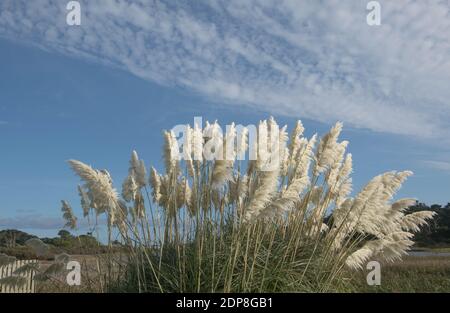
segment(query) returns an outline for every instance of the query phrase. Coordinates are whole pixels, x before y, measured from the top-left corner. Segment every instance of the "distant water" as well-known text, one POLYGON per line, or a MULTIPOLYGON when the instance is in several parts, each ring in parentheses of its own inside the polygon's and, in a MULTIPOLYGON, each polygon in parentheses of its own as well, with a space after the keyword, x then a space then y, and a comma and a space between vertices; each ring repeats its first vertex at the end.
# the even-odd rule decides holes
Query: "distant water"
POLYGON ((450 252, 440 252, 422 251, 411 251, 407 253, 409 254, 407 255, 414 256, 423 257, 434 256, 441 257, 439 256, 446 257, 450 257, 450 252))

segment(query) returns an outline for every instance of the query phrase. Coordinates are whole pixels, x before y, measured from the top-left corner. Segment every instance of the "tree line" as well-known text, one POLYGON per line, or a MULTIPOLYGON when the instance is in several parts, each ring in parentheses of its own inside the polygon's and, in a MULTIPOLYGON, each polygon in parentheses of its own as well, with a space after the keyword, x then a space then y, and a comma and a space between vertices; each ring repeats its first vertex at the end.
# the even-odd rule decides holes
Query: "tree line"
POLYGON ((414 240, 417 247, 450 247, 450 203, 444 206, 438 204, 434 204, 430 206, 424 203, 417 202, 417 204, 407 209, 407 213, 411 213, 419 211, 428 210, 435 212, 436 214, 433 220, 426 226, 422 227, 421 231, 415 234, 414 240))

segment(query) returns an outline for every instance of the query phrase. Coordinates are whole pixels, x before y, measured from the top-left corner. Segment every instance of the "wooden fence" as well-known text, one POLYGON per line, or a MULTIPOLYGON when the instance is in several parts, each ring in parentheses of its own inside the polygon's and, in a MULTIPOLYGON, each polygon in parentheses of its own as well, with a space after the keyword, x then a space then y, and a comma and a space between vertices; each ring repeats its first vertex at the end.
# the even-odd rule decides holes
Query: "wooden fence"
MULTIPOLYGON (((26 278, 26 282, 23 286, 17 287, 6 286, 0 284, 0 293, 35 293, 35 284, 33 279, 35 274, 32 270, 25 272, 18 275, 26 278)), ((32 264, 38 262, 35 260, 18 260, 6 266, 0 267, 0 279, 7 277, 13 276, 15 270, 27 264, 32 264)))

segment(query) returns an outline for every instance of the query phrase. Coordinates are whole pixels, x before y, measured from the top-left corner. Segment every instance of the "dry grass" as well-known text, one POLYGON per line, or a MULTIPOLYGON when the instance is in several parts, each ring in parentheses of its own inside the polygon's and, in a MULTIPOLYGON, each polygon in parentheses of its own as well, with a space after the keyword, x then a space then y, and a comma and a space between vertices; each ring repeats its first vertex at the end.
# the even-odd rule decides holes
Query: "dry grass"
MULTIPOLYGON (((79 292, 83 293, 90 292, 101 292, 102 289, 100 283, 98 265, 104 256, 100 255, 92 256, 94 255, 71 255, 70 260, 77 261, 81 264, 81 286, 69 286, 66 282, 66 276, 68 272, 65 270, 60 273, 53 275, 51 279, 43 281, 36 282, 36 292, 41 293, 68 293, 79 292)), ((39 270, 44 271, 56 262, 54 261, 39 261, 39 270)))
MULTIPOLYGON (((396 293, 407 292, 411 293, 420 292, 450 292, 450 257, 442 256, 431 256, 427 257, 407 256, 401 261, 393 263, 382 263, 381 270, 381 286, 367 286, 366 281, 367 271, 361 271, 351 282, 346 279, 342 282, 344 288, 340 291, 367 292, 392 292, 396 293)), ((78 261, 82 264, 82 285, 78 287, 71 287, 64 284, 55 284, 50 281, 43 282, 37 284, 37 292, 45 293, 102 292, 102 287, 98 275, 97 265, 104 256, 94 256, 78 255, 71 258, 78 261)), ((39 261, 43 270, 53 263, 52 261, 39 261)), ((64 279, 63 273, 57 279, 64 279)))
POLYGON ((419 256, 407 256, 401 261, 390 264, 383 263, 381 267, 381 286, 367 286, 365 276, 368 272, 362 272, 360 276, 355 280, 356 284, 356 291, 365 292, 408 292, 412 293, 417 292, 450 292, 450 257, 446 256, 429 256, 425 257, 419 256))

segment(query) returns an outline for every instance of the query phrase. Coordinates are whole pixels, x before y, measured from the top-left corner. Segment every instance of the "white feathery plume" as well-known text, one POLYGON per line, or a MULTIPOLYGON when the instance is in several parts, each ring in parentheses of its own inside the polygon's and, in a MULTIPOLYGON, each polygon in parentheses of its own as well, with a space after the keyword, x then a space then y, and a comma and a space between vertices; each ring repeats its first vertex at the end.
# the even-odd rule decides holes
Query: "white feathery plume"
POLYGON ((289 154, 289 149, 287 145, 288 139, 289 141, 289 136, 286 130, 287 130, 287 125, 283 126, 280 131, 279 129, 278 141, 279 139, 279 144, 278 148, 280 167, 280 175, 284 176, 288 173, 289 159, 290 155, 289 154))
POLYGON ((144 161, 139 159, 137 152, 133 150, 132 153, 130 162, 129 175, 133 175, 135 182, 138 186, 138 188, 141 188, 146 185, 146 179, 147 173, 144 161))
POLYGON ((331 194, 334 198, 337 208, 341 205, 350 194, 352 190, 352 180, 350 176, 352 172, 352 154, 347 154, 339 169, 337 170, 333 168, 331 170, 328 178, 328 182, 331 194), (337 172, 336 176, 332 177, 336 172, 337 172))
POLYGON ((167 209, 173 201, 170 199, 175 197, 171 197, 172 193, 170 191, 170 180, 168 175, 167 174, 165 175, 159 175, 160 188, 159 191, 159 205, 162 207, 167 209))
POLYGON ((248 148, 248 139, 249 131, 247 127, 243 127, 237 138, 237 156, 238 160, 243 160, 245 159, 245 155, 248 148))
POLYGON ((335 199, 336 207, 340 207, 342 204, 347 198, 351 193, 353 188, 352 181, 352 179, 351 178, 347 178, 339 185, 339 189, 337 192, 337 194, 335 199))
POLYGON ((407 208, 415 204, 416 200, 414 199, 406 198, 404 199, 400 199, 393 203, 384 215, 385 220, 382 226, 382 232, 385 233, 396 231, 399 227, 400 220, 404 217, 403 211, 407 208))
POLYGON ((207 138, 211 138, 212 137, 211 132, 212 128, 212 124, 208 121, 205 122, 205 127, 203 128, 203 132, 202 136, 207 138))
POLYGON ((334 156, 334 160, 330 166, 328 174, 326 178, 327 184, 330 188, 330 192, 334 194, 336 191, 338 187, 337 183, 340 177, 339 175, 344 161, 344 156, 346 148, 348 144, 348 141, 344 141, 342 142, 337 144, 336 147, 334 156))
POLYGON ((246 196, 248 192, 248 176, 246 175, 241 176, 238 172, 237 174, 234 178, 230 183, 230 188, 229 193, 231 202, 234 202, 240 205, 242 201, 246 196))
POLYGON ((382 200, 386 201, 390 201, 394 195, 400 188, 404 182, 409 176, 413 175, 413 172, 409 171, 405 171, 399 172, 392 171, 392 172, 385 173, 382 177, 382 181, 384 186, 382 200))
MULTIPOLYGON (((270 203, 277 191, 280 166, 272 166, 268 165, 269 162, 276 162, 278 152, 276 151, 279 147, 279 142, 274 142, 277 144, 271 146, 272 150, 269 150, 269 130, 276 139, 278 139, 278 126, 271 117, 268 124, 266 120, 260 121, 258 129, 258 157, 256 161, 256 165, 258 172, 258 179, 256 187, 251 196, 248 204, 245 209, 245 219, 248 221, 260 217, 261 213, 270 203)), ((263 217, 270 216, 271 214, 270 210, 265 210, 263 217)))
POLYGON ((366 225, 373 226, 372 219, 371 221, 373 211, 377 209, 377 205, 379 205, 378 194, 377 192, 379 191, 382 185, 381 181, 382 179, 382 175, 378 175, 371 180, 354 199, 352 207, 346 219, 349 225, 352 229, 358 226, 361 232, 367 232, 366 225))
POLYGON ((303 134, 304 130, 304 126, 300 120, 298 120, 295 127, 292 132, 291 135, 289 148, 289 152, 292 158, 293 157, 297 154, 297 152, 301 146, 301 138, 300 138, 303 134))
POLYGON ((272 198, 276 192, 278 184, 279 166, 277 169, 272 171, 260 171, 259 183, 248 205, 245 210, 245 220, 249 221, 255 218, 258 218, 260 214, 270 202, 272 198))
POLYGON ((237 194, 237 199, 241 207, 242 203, 247 195, 248 195, 248 185, 249 179, 247 175, 245 175, 240 177, 238 185, 236 190, 237 194))
POLYGON ((352 154, 348 153, 345 158, 344 162, 341 168, 339 175, 339 179, 342 181, 348 179, 351 174, 353 170, 353 165, 352 154))
POLYGON ((430 211, 418 211, 420 212, 416 212, 406 215, 405 215, 401 218, 400 225, 403 230, 408 231, 418 232, 420 229, 420 227, 427 224, 427 220, 431 220, 434 216, 437 213, 430 211))
POLYGON ((87 165, 79 161, 73 160, 69 160, 68 162, 76 174, 85 182, 85 186, 91 193, 92 199, 100 212, 106 211, 109 216, 109 220, 113 223, 118 204, 118 196, 116 190, 113 188, 111 178, 107 171, 98 171, 87 165))
POLYGON ((269 141, 267 122, 268 121, 264 120, 259 122, 258 129, 257 150, 257 156, 256 165, 257 169, 261 170, 265 164, 266 164, 269 157, 268 143, 269 141))
POLYGON ((286 176, 288 173, 289 169, 290 159, 289 148, 287 147, 285 147, 283 153, 282 152, 281 167, 281 173, 279 173, 283 176, 286 176))
POLYGON ((221 143, 223 140, 223 135, 220 127, 217 121, 217 120, 212 123, 212 124, 207 121, 206 120, 205 127, 203 130, 203 135, 201 135, 205 138, 208 138, 216 141, 216 143, 221 143))
POLYGON ((125 179, 122 185, 122 196, 124 200, 128 202, 135 201, 139 193, 140 189, 144 187, 147 183, 146 180, 147 174, 147 170, 145 167, 144 161, 139 159, 137 152, 135 150, 131 153, 130 166, 128 170, 128 175, 125 179))
POLYGON ((305 138, 302 145, 299 149, 296 158, 296 165, 294 177, 301 177, 308 176, 310 166, 311 162, 314 158, 314 154, 313 152, 317 139, 316 133, 308 142, 305 138))
POLYGON ((197 188, 195 185, 191 187, 193 188, 191 189, 188 184, 186 191, 186 200, 188 200, 187 204, 187 208, 190 215, 194 217, 197 212, 198 206, 198 197, 197 188))
POLYGON ((403 210, 416 204, 417 200, 412 198, 403 198, 405 199, 400 199, 394 202, 391 206, 392 210, 397 211, 403 211, 403 210))
POLYGON ((85 217, 89 216, 89 214, 91 207, 91 200, 88 195, 88 194, 81 185, 78 185, 78 192, 81 200, 81 205, 83 212, 83 217, 85 217))
POLYGON ((279 142, 278 151, 280 153, 279 160, 280 158, 281 175, 286 175, 288 165, 289 155, 289 146, 288 148, 289 135, 287 132, 287 125, 284 125, 278 132, 278 138, 279 142))
POLYGON ((159 203, 161 199, 161 185, 162 185, 160 176, 154 167, 152 167, 151 170, 150 180, 149 181, 152 188, 152 192, 153 200, 154 202, 159 203))
POLYGON ((411 233, 402 231, 398 231, 387 235, 383 238, 382 243, 382 252, 381 257, 387 261, 390 262, 401 259, 401 257, 407 254, 407 252, 414 243, 411 239, 414 235, 411 233))
POLYGON ((192 191, 191 189, 188 181, 186 179, 184 186, 184 203, 187 207, 188 206, 191 204, 192 193, 192 191))
POLYGON ((193 156, 195 161, 201 162, 203 158, 203 134, 202 129, 198 126, 200 125, 195 124, 193 129, 192 138, 192 148, 193 156))
POLYGON ((309 177, 305 176, 304 177, 296 178, 292 181, 283 193, 281 197, 273 201, 270 206, 263 210, 262 214, 263 216, 272 217, 276 215, 280 215, 294 208, 296 203, 300 200, 300 194, 306 189, 309 184, 309 177))
POLYGON ((180 160, 179 149, 178 144, 174 133, 171 131, 165 131, 164 134, 164 157, 167 175, 168 174, 175 172, 176 174, 179 168, 179 158, 180 160))
MULTIPOLYGON (((381 252, 381 256, 388 261, 392 261, 401 258, 413 244, 412 238, 413 234, 407 231, 417 231, 433 217, 433 212, 426 211, 418 212, 404 216, 402 212, 404 208, 416 202, 411 199, 403 199, 398 201, 393 204, 388 203, 404 181, 412 173, 408 171, 402 172, 389 172, 376 177, 362 190, 353 203, 349 216, 346 220, 349 230, 356 229, 359 233, 375 235, 378 239, 369 241, 364 248, 357 251, 347 260, 347 265, 354 268, 360 266, 365 261, 367 256, 381 252), (371 248, 368 252, 367 247, 371 248)), ((339 243, 345 235, 341 234, 335 246, 339 246, 339 243)), ((340 216, 340 212, 336 212, 332 215, 335 219, 340 216)))
POLYGON ((371 180, 358 194, 354 199, 350 198, 341 201, 341 205, 336 207, 333 212, 334 223, 340 230, 336 237, 335 241, 333 245, 335 248, 339 248, 342 241, 349 233, 357 230, 361 233, 372 232, 378 233, 379 229, 373 225, 373 211, 376 211, 376 207, 379 203, 376 193, 380 188, 382 179, 382 175, 378 175, 371 180), (370 202, 374 202, 373 199, 375 199, 375 206, 370 202))
POLYGON ((61 212, 62 210, 64 221, 65 219, 66 223, 64 226, 65 227, 72 229, 76 229, 77 219, 73 212, 72 208, 68 202, 64 200, 63 200, 61 201, 62 205, 61 212))
POLYGON ((94 200, 93 192, 84 186, 85 187, 81 186, 86 189, 85 190, 87 194, 90 201, 90 206, 94 211, 97 216, 101 214, 105 213, 105 208, 101 206, 96 204, 94 200))
POLYGON ((374 241, 370 241, 368 242, 361 248, 352 253, 346 260, 346 265, 351 268, 354 269, 362 269, 362 265, 368 261, 373 255, 378 253, 381 249, 382 245, 382 241, 380 240, 376 240, 374 241))
MULTIPOLYGON (((112 223, 117 227, 123 235, 126 231, 126 227, 127 229, 126 223, 128 215, 128 210, 127 206, 125 202, 119 199, 118 204, 118 209, 114 220, 112 223)), ((143 207, 139 205, 140 201, 139 200, 143 198, 138 196, 135 202, 135 209, 134 207, 135 212, 134 213, 135 217, 140 218, 144 217, 144 211, 143 207)))
POLYGON ((251 148, 249 150, 249 159, 247 169, 247 177, 251 177, 257 167, 259 153, 258 148, 259 144, 258 146, 259 134, 258 137, 251 142, 249 142, 249 148, 251 144, 251 148))
POLYGON ((233 166, 236 155, 235 150, 235 146, 236 130, 233 122, 227 131, 224 142, 219 146, 218 156, 222 158, 214 160, 214 165, 212 177, 212 188, 219 189, 227 183, 233 179, 233 166))
POLYGON ((225 149, 224 154, 224 160, 232 162, 236 159, 236 139, 237 135, 236 128, 234 122, 227 128, 227 129, 225 137, 224 148, 225 149))
POLYGON ((316 161, 316 167, 314 171, 315 177, 327 170, 333 163, 335 159, 338 147, 337 141, 340 134, 342 130, 343 124, 339 121, 321 140, 318 148, 316 154, 317 163, 316 161))
POLYGON ((270 118, 267 124, 268 132, 268 148, 271 153, 270 158, 276 158, 281 167, 281 162, 280 162, 283 158, 282 154, 284 153, 284 149, 287 145, 287 142, 289 138, 288 134, 286 130, 288 125, 286 125, 280 129, 279 125, 278 125, 273 117, 270 118))
POLYGON ((188 183, 185 177, 184 177, 180 180, 182 181, 177 182, 176 189, 176 193, 177 197, 176 198, 176 205, 177 209, 179 209, 184 206, 187 202, 186 195, 186 185, 188 185, 188 183))
MULTIPOLYGON (((133 212, 132 214, 134 214, 135 218, 140 219, 144 219, 146 218, 145 207, 144 198, 141 193, 138 193, 135 200, 134 206, 130 208, 130 213, 133 212)), ((121 222, 125 222, 128 214, 128 210, 126 204, 121 201, 120 204, 121 204, 122 214, 122 219, 120 219, 121 222)))
POLYGON ((185 134, 183 146, 183 157, 186 163, 188 172, 191 178, 195 176, 195 171, 194 164, 192 159, 193 143, 194 138, 193 129, 188 125, 186 125, 186 129, 185 134))
POLYGON ((343 163, 339 171, 338 180, 336 184, 336 188, 332 191, 335 193, 335 199, 336 207, 339 207, 346 199, 352 191, 352 180, 350 176, 353 170, 352 165, 352 154, 347 154, 343 163))
MULTIPOLYGON (((298 163, 301 158, 306 146, 309 142, 307 138, 303 137, 298 140, 298 147, 296 147, 296 149, 295 154, 291 154, 290 156, 290 160, 289 167, 294 169, 294 171, 297 167, 298 163)), ((315 137, 314 140, 316 140, 315 137)))
POLYGON ((136 183, 134 175, 128 175, 124 181, 122 187, 122 196, 126 202, 134 201, 138 192, 139 188, 137 184, 136 183))
POLYGON ((400 172, 391 171, 379 176, 378 183, 375 189, 365 202, 359 220, 358 228, 360 232, 367 233, 377 236, 382 230, 390 227, 394 229, 396 228, 395 223, 391 220, 388 219, 392 211, 389 202, 401 186, 401 184, 413 173, 408 171, 400 172))

